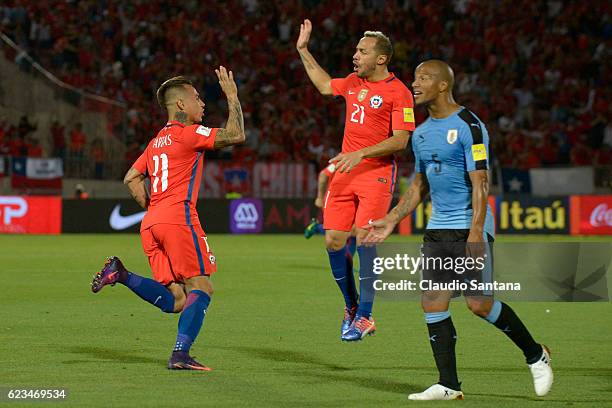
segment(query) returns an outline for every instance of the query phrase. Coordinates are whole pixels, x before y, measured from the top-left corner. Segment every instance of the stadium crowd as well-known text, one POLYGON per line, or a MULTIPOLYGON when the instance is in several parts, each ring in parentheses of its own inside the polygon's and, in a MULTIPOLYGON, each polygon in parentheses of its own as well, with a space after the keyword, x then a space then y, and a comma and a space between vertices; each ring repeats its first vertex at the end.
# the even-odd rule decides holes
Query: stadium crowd
MULTIPOLYGON (((459 0, 438 3, 421 0, 304 1, 298 2, 239 0, 216 2, 141 0, 127 2, 103 0, 62 1, 42 0, 35 2, 7 0, 0 6, 0 29, 64 82, 127 103, 127 132, 121 135, 128 147, 127 160, 133 160, 165 119, 155 103, 155 88, 170 75, 183 74, 192 76, 205 97, 207 125, 223 126, 224 100, 212 69, 222 64, 234 70, 243 103, 248 144, 221 154, 236 160, 282 160, 323 162, 337 151, 342 135, 344 102, 321 97, 308 81, 294 46, 300 22, 307 16, 314 22, 312 53, 333 76, 344 76, 351 72, 354 46, 365 29, 381 30, 390 36, 395 49, 391 70, 407 84, 411 83, 415 66, 422 60, 436 57, 448 61, 456 70, 456 98, 487 122, 492 139, 494 157, 502 166, 525 169, 539 166, 612 164, 612 91, 608 85, 611 81, 612 22, 610 2, 601 1, 459 0)), ((16 138, 32 145, 21 152, 39 156, 40 149, 20 124, 15 137, 10 134, 8 124, 0 123, 0 147, 6 148, 16 138)), ((90 141, 89 152, 101 149, 100 141, 90 141)), ((424 120, 424 111, 418 111, 417 124, 424 120)), ((59 130, 48 130, 54 141, 59 130)), ((53 155, 63 148, 53 143, 53 155)), ((67 146, 75 144, 70 135, 67 146)))

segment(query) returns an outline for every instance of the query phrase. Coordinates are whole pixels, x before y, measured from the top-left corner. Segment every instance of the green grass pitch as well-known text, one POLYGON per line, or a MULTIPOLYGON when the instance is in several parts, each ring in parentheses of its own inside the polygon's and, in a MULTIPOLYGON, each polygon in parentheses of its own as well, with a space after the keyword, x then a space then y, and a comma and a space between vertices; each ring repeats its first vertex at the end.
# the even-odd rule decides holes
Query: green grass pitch
MULTIPOLYGON (((146 276, 151 275, 137 235, 0 236, 0 387, 33 388, 68 388, 69 396, 59 406, 90 407, 170 406, 253 407, 446 406, 450 403, 437 404, 409 402, 406 394, 423 390, 437 380, 423 317, 417 302, 376 302, 374 311, 379 333, 357 344, 341 343, 338 333, 342 301, 329 272, 321 236, 308 241, 300 236, 236 236, 214 235, 209 238, 221 269, 213 278, 216 291, 201 334, 191 352, 215 371, 209 373, 168 371, 165 365, 175 338, 178 315, 167 315, 136 297, 124 286, 108 287, 95 296, 89 286, 93 273, 100 269, 106 255, 119 255, 130 270, 146 276)), ((528 370, 520 353, 506 337, 476 317, 471 316, 460 299, 453 302, 452 311, 459 336, 457 348, 459 372, 466 398, 465 406, 525 407, 612 406, 612 305, 608 303, 516 303, 512 304, 537 339, 551 346, 556 379, 550 395, 536 399, 528 370)), ((6 404, 26 407, 34 403, 6 404)))

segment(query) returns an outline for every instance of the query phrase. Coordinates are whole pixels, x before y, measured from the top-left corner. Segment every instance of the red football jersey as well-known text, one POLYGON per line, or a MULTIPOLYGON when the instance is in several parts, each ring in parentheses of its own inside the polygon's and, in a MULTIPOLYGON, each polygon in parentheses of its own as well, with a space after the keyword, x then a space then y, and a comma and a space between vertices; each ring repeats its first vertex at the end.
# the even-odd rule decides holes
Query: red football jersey
MULTIPOLYGON (((413 108, 413 97, 409 89, 397 78, 392 73, 382 81, 371 82, 358 77, 354 72, 344 78, 332 79, 331 85, 334 96, 343 96, 346 101, 346 116, 342 152, 350 152, 378 144, 393 134, 393 130, 400 130, 413 131, 415 127, 413 108)), ((362 160, 364 162, 389 164, 392 160, 392 156, 387 157, 369 158, 362 160)))
POLYGON ((199 225, 200 221, 196 209, 196 205, 202 173, 203 163, 203 150, 213 150, 218 128, 210 128, 200 125, 186 126, 179 122, 171 121, 152 139, 143 153, 136 161, 133 166, 139 172, 148 176, 151 184, 151 197, 149 207, 141 225, 141 230, 160 223, 184 225, 199 225))

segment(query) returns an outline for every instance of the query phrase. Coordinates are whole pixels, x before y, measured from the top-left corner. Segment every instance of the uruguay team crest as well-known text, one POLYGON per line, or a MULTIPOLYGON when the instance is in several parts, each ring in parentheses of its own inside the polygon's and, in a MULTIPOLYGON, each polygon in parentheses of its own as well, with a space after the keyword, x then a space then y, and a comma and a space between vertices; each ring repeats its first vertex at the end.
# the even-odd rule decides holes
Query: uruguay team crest
POLYGON ((447 134, 447 141, 449 144, 453 144, 455 143, 457 139, 458 133, 457 129, 450 129, 447 134))
POLYGON ((375 95, 370 98, 370 106, 375 109, 379 109, 383 102, 383 100, 382 96, 378 95, 375 95))
POLYGON ((364 100, 368 92, 368 90, 367 89, 363 89, 359 92, 358 97, 358 101, 361 102, 364 100))

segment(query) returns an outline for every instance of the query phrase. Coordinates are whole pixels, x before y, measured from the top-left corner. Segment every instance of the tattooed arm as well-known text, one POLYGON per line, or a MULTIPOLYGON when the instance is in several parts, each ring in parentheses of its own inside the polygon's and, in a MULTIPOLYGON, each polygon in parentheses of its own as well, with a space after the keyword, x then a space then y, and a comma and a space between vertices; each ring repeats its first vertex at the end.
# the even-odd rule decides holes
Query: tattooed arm
POLYGON ((383 241, 390 235, 397 224, 410 213, 415 210, 418 205, 429 193, 429 185, 426 176, 422 173, 416 173, 415 178, 406 192, 402 197, 397 205, 383 218, 372 222, 367 226, 362 227, 370 230, 363 243, 379 243, 383 241))
POLYGON ((301 24, 299 37, 297 41, 296 47, 307 73, 310 79, 322 95, 332 95, 331 78, 329 74, 323 70, 309 51, 307 47, 312 29, 312 25, 309 19, 305 19, 303 24, 301 24))
POLYGON ((239 99, 237 93, 237 87, 234 80, 232 71, 227 71, 225 67, 221 66, 216 72, 222 89, 226 95, 228 104, 229 114, 226 127, 218 130, 215 139, 214 148, 217 149, 237 144, 243 143, 246 139, 244 125, 243 115, 239 99))
POLYGON ((422 173, 416 173, 413 181, 406 192, 401 198, 399 203, 391 210, 387 216, 396 224, 413 211, 414 211, 420 202, 425 198, 426 198, 429 192, 429 185, 426 176, 422 173))
POLYGON ((147 209, 149 202, 149 195, 146 188, 145 183, 145 175, 141 174, 138 170, 133 167, 132 166, 126 174, 124 178, 124 183, 128 188, 131 195, 134 199, 143 209, 147 209))

